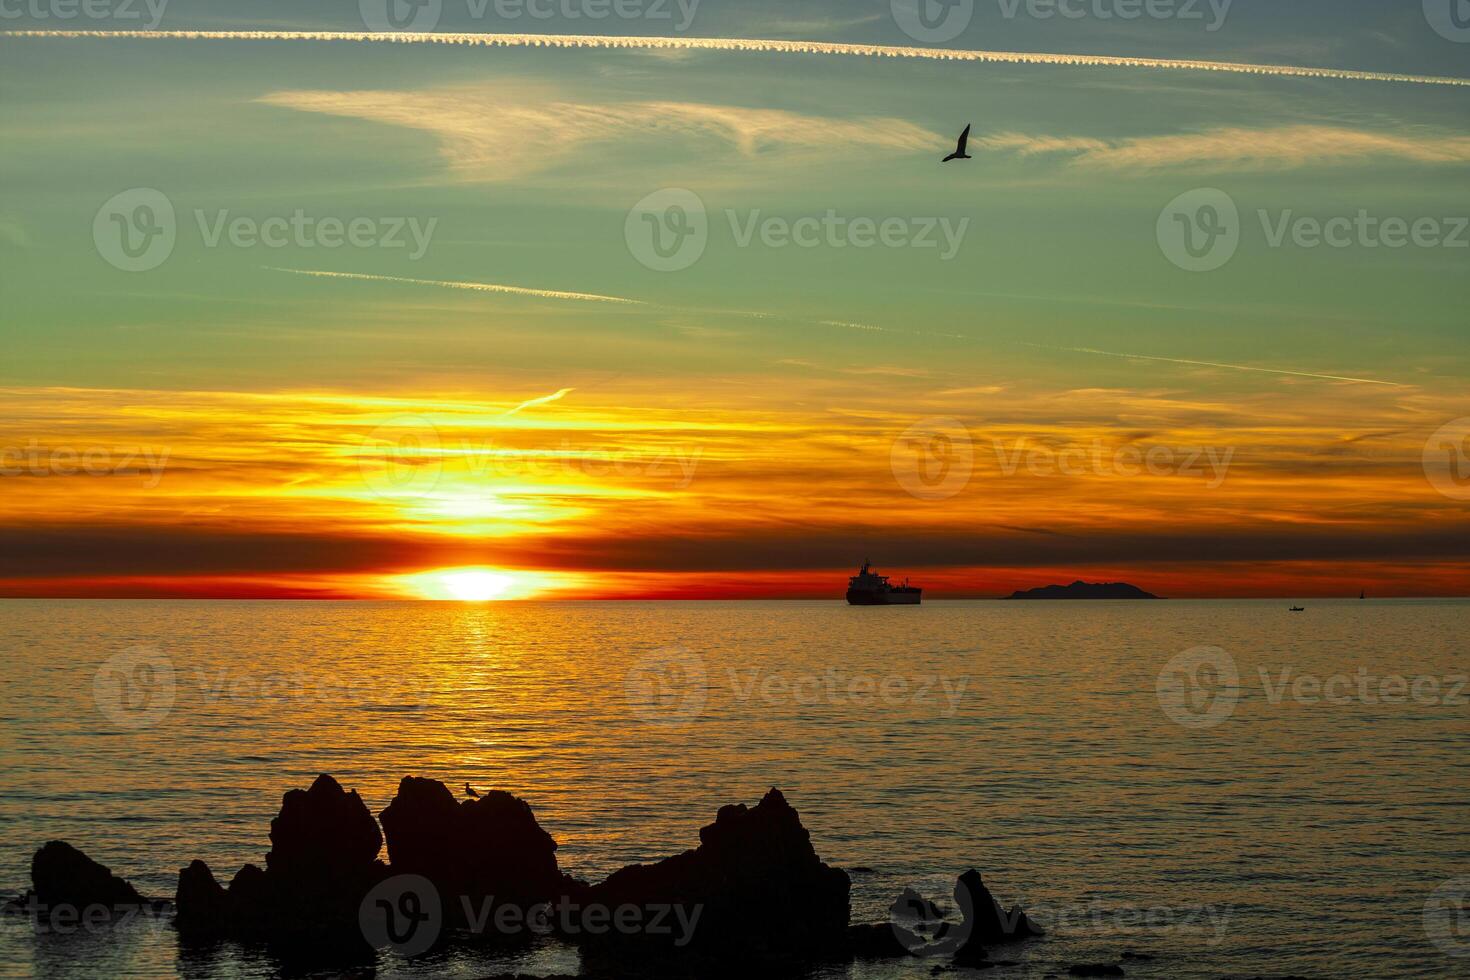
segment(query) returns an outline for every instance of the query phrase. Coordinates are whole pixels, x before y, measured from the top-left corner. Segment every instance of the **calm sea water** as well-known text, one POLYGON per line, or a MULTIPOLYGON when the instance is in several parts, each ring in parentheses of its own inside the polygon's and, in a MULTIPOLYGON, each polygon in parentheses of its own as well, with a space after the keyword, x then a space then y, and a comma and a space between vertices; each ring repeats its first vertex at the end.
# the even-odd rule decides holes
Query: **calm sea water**
MULTIPOLYGON (((1031 603, 935 602, 909 609, 856 609, 834 602, 463 604, 439 603, 0 601, 0 648, 5 666, 0 807, 0 892, 25 888, 31 852, 48 838, 67 838, 151 895, 171 896, 178 867, 199 856, 225 878, 246 861, 261 862, 282 792, 329 771, 380 811, 405 773, 509 790, 526 799, 559 843, 562 867, 587 879, 689 848, 722 803, 755 802, 773 784, 798 808, 822 858, 854 872, 854 921, 882 921, 891 896, 910 883, 946 899, 955 874, 974 865, 1003 901, 1022 901, 1053 933, 994 956, 1019 960, 986 976, 1033 977, 1136 950, 1156 959, 1127 965, 1129 977, 1470 975, 1470 689, 1464 689, 1470 602, 1309 602, 1306 613, 1288 614, 1286 602, 1031 603), (1213 648, 1168 671, 1161 703, 1158 677, 1173 657, 1201 646, 1213 648)), ((168 927, 148 920, 92 934, 36 937, 22 918, 0 920, 0 976, 266 978, 281 968, 263 953, 231 947, 183 958, 168 927)), ((575 970, 576 953, 551 943, 509 960, 461 950, 414 962, 383 954, 376 973, 393 978, 575 970)), ((831 978, 924 978, 936 964, 920 960, 828 970, 831 978)))

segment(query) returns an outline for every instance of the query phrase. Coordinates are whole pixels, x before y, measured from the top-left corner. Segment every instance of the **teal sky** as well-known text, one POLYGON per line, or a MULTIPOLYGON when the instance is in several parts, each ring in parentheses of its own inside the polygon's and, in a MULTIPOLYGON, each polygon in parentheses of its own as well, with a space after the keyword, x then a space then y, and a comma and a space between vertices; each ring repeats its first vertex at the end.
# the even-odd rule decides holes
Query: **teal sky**
MULTIPOLYGON (((143 392, 317 392, 528 399, 567 387, 606 406, 683 406, 718 412, 800 413, 814 452, 840 454, 810 418, 858 419, 878 427, 950 415, 1057 434, 1081 430, 1234 444, 1285 481, 1264 499, 1292 499, 1309 462, 1349 459, 1383 489, 1333 495, 1333 518, 1378 541, 1400 517, 1420 533, 1463 524, 1463 505, 1429 491, 1418 466, 1425 437, 1469 409, 1465 336, 1470 230, 1470 88, 1438 85, 1151 69, 981 63, 821 54, 487 47, 342 41, 0 37, 0 380, 25 418, 56 424, 55 389, 143 392), (828 214, 965 229, 952 259, 940 248, 740 245, 730 223, 828 214), (424 248, 209 245, 198 223, 294 215, 433 226, 424 248), (672 273, 647 268, 624 238, 630 207, 666 187, 692 190, 709 213, 708 243, 699 261, 672 273), (115 268, 93 237, 99 207, 131 187, 160 191, 177 214, 177 242, 165 262, 141 273, 115 268), (1160 247, 1160 212, 1181 194, 1220 190, 1239 208, 1239 250, 1214 272, 1185 272, 1160 247), (1369 217, 1430 223, 1462 247, 1272 247, 1258 213, 1272 221, 1369 217), (939 164, 968 123, 974 160, 939 164), (633 302, 549 296, 539 291, 590 294, 633 302)), ((1006 18, 993 0, 946 47, 1192 59, 1470 78, 1470 46, 1437 34, 1418 3, 1236 1, 1218 31, 1187 21, 1006 18)), ((886 3, 707 3, 699 4, 687 35, 910 45, 886 3)), ((356 5, 179 3, 166 7, 161 30, 363 30, 356 5)), ((475 18, 447 1, 437 31, 665 35, 668 21, 475 18)), ((24 15, 0 30, 123 29, 140 24, 24 15)), ((1256 492, 1197 519, 1242 527, 1261 517, 1256 492)), ((1407 560, 1418 552, 1344 545, 1345 559, 1407 560)), ((1171 499, 1149 518, 1190 506, 1171 499)))

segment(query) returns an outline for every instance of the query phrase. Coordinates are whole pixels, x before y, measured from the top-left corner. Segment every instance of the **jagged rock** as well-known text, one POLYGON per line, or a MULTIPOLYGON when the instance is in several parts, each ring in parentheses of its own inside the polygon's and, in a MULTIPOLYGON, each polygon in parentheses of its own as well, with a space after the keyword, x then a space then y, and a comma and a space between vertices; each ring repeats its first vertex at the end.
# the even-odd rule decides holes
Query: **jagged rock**
POLYGON ((581 891, 585 887, 562 874, 557 865, 555 840, 540 827, 529 804, 505 791, 489 791, 478 799, 459 801, 444 784, 434 779, 404 777, 392 802, 379 815, 387 842, 390 867, 392 874, 419 874, 431 880, 445 898, 445 907, 460 911, 467 896, 473 905, 486 896, 523 909, 581 891))
POLYGON ((31 873, 35 903, 47 908, 70 906, 80 910, 99 905, 111 908, 146 905, 146 901, 130 884, 65 841, 48 841, 32 858, 31 873))
POLYGON ((628 866, 590 889, 589 900, 611 909, 628 903, 641 908, 664 904, 679 905, 700 915, 682 950, 700 953, 735 952, 745 959, 816 958, 846 951, 848 936, 850 879, 844 871, 827 866, 817 855, 797 814, 778 789, 771 789, 754 809, 741 804, 721 807, 714 823, 701 828, 699 847, 654 864, 628 866))
POLYGON ((907 886, 889 907, 890 916, 897 918, 904 918, 920 922, 933 922, 943 919, 945 913, 933 902, 912 888, 907 886))
POLYGON ((958 877, 954 897, 964 917, 964 925, 960 931, 965 938, 956 954, 956 959, 973 958, 983 959, 983 947, 990 945, 1044 935, 1044 930, 1030 921, 1020 906, 1014 906, 1009 910, 1003 910, 984 884, 980 873, 973 868, 958 877))
POLYGON ((376 822, 356 791, 346 792, 330 775, 321 774, 307 791, 291 790, 284 795, 279 815, 271 822, 270 839, 273 846, 266 859, 268 872, 285 880, 320 882, 357 876, 371 868, 383 843, 383 837, 376 822))
POLYGON ((362 899, 383 876, 383 865, 375 859, 383 841, 377 824, 356 791, 346 792, 331 776, 320 775, 308 790, 292 790, 283 795, 281 810, 269 829, 272 846, 264 869, 250 863, 241 868, 227 888, 221 888, 208 867, 198 860, 181 870, 176 894, 177 924, 181 932, 193 936, 228 936, 286 942, 363 944, 357 915, 362 899))
POLYGON ((228 893, 216 880, 211 870, 203 861, 195 860, 179 871, 175 900, 175 924, 181 933, 217 933, 227 929, 230 919, 230 901, 228 893))

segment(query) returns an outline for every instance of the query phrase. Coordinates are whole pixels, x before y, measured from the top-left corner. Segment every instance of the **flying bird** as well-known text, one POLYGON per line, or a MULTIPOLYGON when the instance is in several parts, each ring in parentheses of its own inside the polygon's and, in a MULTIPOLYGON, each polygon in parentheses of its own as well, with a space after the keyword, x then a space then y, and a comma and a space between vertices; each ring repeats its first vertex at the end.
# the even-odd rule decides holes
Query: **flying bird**
POLYGON ((467 783, 465 785, 465 793, 468 797, 475 798, 479 798, 480 794, 476 791, 467 783))
POLYGON ((972 159, 966 152, 971 125, 967 125, 958 138, 956 150, 948 156, 944 158, 942 162, 946 163, 958 159, 972 159))

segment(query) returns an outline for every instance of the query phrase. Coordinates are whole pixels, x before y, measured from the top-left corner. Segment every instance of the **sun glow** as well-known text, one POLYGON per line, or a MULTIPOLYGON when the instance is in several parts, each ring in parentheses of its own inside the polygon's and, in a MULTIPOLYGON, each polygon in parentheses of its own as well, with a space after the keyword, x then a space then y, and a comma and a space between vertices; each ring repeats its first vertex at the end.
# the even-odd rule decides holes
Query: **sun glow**
POLYGON ((441 574, 440 578, 446 590, 454 599, 462 601, 485 601, 501 597, 514 583, 510 576, 484 571, 463 571, 441 574))
POLYGON ((481 568, 439 569, 408 577, 407 586, 418 597, 428 599, 477 602, 516 597, 536 590, 527 582, 520 582, 514 573, 481 568))

